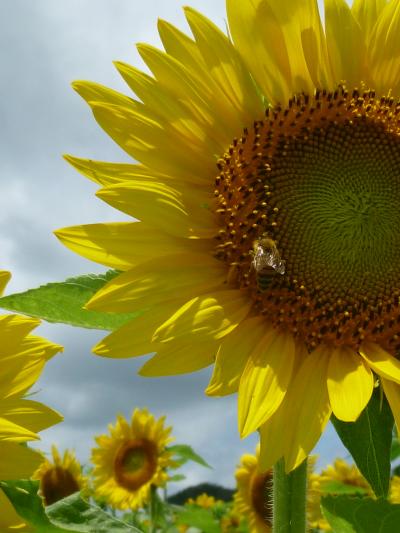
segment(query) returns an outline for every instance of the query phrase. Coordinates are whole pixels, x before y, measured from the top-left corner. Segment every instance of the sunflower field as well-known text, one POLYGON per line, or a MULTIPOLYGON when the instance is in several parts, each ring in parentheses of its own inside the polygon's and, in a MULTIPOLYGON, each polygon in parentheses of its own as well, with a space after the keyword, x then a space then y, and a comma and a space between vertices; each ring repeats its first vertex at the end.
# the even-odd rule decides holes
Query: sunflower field
POLYGON ((400 0, 196 0, 178 12, 178 1, 76 0, 3 0, 0 38, 3 75, 1 173, 0 219, 3 223, 0 271, 0 533, 16 531, 38 533, 231 533, 400 533, 400 104, 400 0))

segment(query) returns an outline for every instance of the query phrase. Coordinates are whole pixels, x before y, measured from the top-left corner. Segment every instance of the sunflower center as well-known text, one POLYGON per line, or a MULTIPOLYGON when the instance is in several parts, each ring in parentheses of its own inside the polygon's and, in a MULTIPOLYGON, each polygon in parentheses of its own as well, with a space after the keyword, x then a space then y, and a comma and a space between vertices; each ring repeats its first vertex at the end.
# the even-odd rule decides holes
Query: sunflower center
POLYGON ((117 482, 122 486, 128 490, 135 491, 152 479, 157 467, 157 450, 154 443, 145 439, 141 439, 124 443, 116 454, 114 461, 114 475, 117 482))
POLYGON ((348 93, 343 86, 334 92, 317 91, 313 97, 304 94, 291 99, 286 110, 279 107, 266 111, 266 118, 245 129, 242 137, 234 140, 228 151, 218 163, 220 173, 216 180, 217 211, 221 228, 217 237, 216 256, 228 264, 228 283, 247 289, 254 301, 254 311, 266 315, 275 325, 289 330, 304 340, 311 350, 321 342, 358 346, 365 339, 378 343, 394 354, 399 350, 400 231, 400 104, 388 97, 377 98, 372 91, 348 93))
POLYGON ((251 500, 254 511, 265 524, 272 527, 272 471, 270 470, 264 473, 259 473, 254 476, 251 486, 251 500))
POLYGON ((71 472, 59 466, 55 466, 45 472, 41 480, 41 484, 40 486, 42 495, 46 506, 54 503, 80 490, 80 487, 77 481, 71 472))

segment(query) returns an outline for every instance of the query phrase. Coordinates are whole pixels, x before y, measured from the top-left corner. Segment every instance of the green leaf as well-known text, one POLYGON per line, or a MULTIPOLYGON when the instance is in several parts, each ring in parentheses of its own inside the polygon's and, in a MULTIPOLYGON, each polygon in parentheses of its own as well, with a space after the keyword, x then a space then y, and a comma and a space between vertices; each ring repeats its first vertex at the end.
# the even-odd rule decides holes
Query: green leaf
POLYGON ((49 322, 64 323, 79 327, 110 330, 116 329, 139 314, 115 313, 109 313, 85 310, 83 307, 91 297, 109 281, 118 275, 118 271, 110 270, 102 274, 90 274, 69 278, 62 282, 51 283, 20 293, 11 294, 0 298, 0 308, 18 312, 31 316, 41 318, 49 322))
POLYGON ((322 510, 325 517, 335 533, 398 533, 400 521, 400 505, 391 504, 387 501, 382 499, 378 500, 366 499, 344 496, 327 496, 322 498, 321 503, 322 510))
POLYGON ((176 444, 178 445, 171 446, 166 449, 173 454, 174 458, 180 465, 184 464, 189 461, 195 462, 207 468, 211 468, 211 466, 199 455, 195 452, 191 446, 183 444, 176 444))
POLYGON ((68 533, 68 530, 56 526, 51 523, 45 512, 41 498, 37 494, 39 486, 39 481, 21 480, 15 481, 0 482, 1 487, 19 515, 27 523, 35 527, 35 530, 41 533, 68 533))
POLYGON ((91 505, 80 497, 78 492, 50 506, 44 508, 42 500, 38 494, 39 482, 28 480, 14 481, 0 482, 1 487, 22 519, 34 528, 35 533, 68 533, 72 532, 79 533, 141 533, 139 530, 109 515, 96 506, 91 505))
POLYGON ((198 508, 183 508, 178 512, 177 519, 177 524, 182 525, 186 525, 200 529, 202 533, 221 533, 220 523, 215 518, 210 510, 198 508))
POLYGON ((370 401, 356 422, 341 422, 333 414, 331 420, 336 430, 345 447, 348 449, 360 471, 369 483, 377 497, 386 497, 389 489, 390 475, 390 466, 392 431, 394 422, 392 413, 385 397, 381 395, 380 390, 375 389, 370 401))
POLYGON ((361 495, 369 493, 367 489, 363 487, 359 487, 355 485, 346 484, 339 481, 333 480, 325 481, 320 483, 320 489, 321 493, 326 494, 333 494, 337 495, 344 494, 357 494, 361 495))
POLYGON ((75 493, 57 502, 46 508, 46 513, 53 525, 64 527, 68 530, 80 533, 132 533, 141 531, 127 524, 103 511, 97 506, 90 504, 82 498, 79 493, 75 493))
POLYGON ((178 482, 186 479, 186 476, 182 474, 175 474, 175 475, 168 477, 168 481, 171 482, 178 482))

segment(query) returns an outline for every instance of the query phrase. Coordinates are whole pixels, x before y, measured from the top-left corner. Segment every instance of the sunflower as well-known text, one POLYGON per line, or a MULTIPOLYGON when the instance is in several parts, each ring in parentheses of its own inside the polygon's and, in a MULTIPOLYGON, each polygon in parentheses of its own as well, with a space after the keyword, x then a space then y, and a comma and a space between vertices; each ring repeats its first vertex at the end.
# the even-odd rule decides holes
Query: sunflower
POLYGON ((371 396, 377 376, 400 427, 400 235, 400 126, 398 118, 400 110, 400 3, 396 0, 355 0, 350 8, 344 0, 325 0, 325 26, 321 21, 316 0, 226 0, 229 37, 195 9, 184 8, 193 39, 163 20, 158 27, 165 52, 141 43, 137 47, 152 76, 119 61, 115 66, 138 98, 129 97, 92 82, 77 81, 73 87, 88 102, 99 125, 139 164, 109 163, 67 156, 67 160, 85 175, 102 186, 97 197, 140 221, 76 226, 55 232, 66 246, 91 260, 124 271, 101 289, 87 304, 88 309, 113 312, 140 310, 143 314, 103 339, 93 350, 99 355, 118 358, 156 353, 139 371, 144 377, 186 373, 214 364, 214 371, 206 393, 216 397, 238 392, 239 432, 244 437, 259 428, 261 439, 261 459, 264 470, 283 457, 288 472, 298 466, 315 446, 333 411, 340 421, 356 421, 371 396))
POLYGON ((248 454, 243 455, 235 473, 237 489, 234 498, 234 514, 242 517, 246 517, 248 521, 250 533, 268 533, 272 532, 272 481, 273 475, 271 470, 265 472, 260 470, 259 453, 259 448, 257 446, 256 455, 248 454))
POLYGON ((95 496, 99 499, 107 502, 114 508, 124 510, 137 509, 149 502, 152 487, 161 487, 165 485, 168 479, 167 468, 175 465, 166 447, 171 440, 170 434, 172 428, 164 426, 165 416, 157 420, 145 409, 135 409, 132 414, 130 423, 119 414, 115 426, 109 425, 110 435, 102 435, 95 438, 99 447, 92 449, 92 462, 95 466, 93 471, 95 496))
POLYGON ((50 505, 74 493, 87 488, 87 480, 82 473, 82 468, 73 451, 71 450, 64 450, 63 458, 54 444, 51 449, 52 457, 52 461, 46 458, 43 461, 32 477, 40 481, 40 492, 46 505, 50 505))
MULTIPOLYGON (((47 360, 63 348, 39 337, 29 334, 39 324, 39 320, 17 315, 1 315, 0 320, 1 359, 2 369, 0 375, 0 480, 8 480, 29 478, 41 462, 41 454, 21 444, 39 439, 38 432, 61 421, 62 417, 56 412, 39 402, 25 398, 26 394, 39 377, 47 360)), ((0 492, 0 531, 6 531, 10 528, 21 529, 25 530, 26 528, 1 490, 0 492)), ((0 271, 0 294, 11 276, 8 272, 0 271)))
POLYGON ((221 502, 221 500, 216 500, 215 497, 211 496, 204 492, 204 493, 200 494, 195 498, 189 498, 186 503, 190 505, 194 505, 201 508, 208 509, 212 508, 217 504, 221 502))
MULTIPOLYGON (((320 505, 322 496, 327 493, 335 494, 335 483, 342 485, 346 485, 355 492, 370 498, 375 498, 373 491, 368 483, 354 464, 349 464, 344 460, 339 458, 334 461, 333 465, 329 465, 319 473, 311 473, 309 479, 308 502, 308 517, 310 526, 325 531, 332 531, 329 525, 322 514, 320 505)), ((391 485, 390 491, 393 489, 391 485)))
MULTIPOLYGON (((311 527, 318 528, 324 531, 331 531, 329 524, 322 515, 320 506, 321 498, 324 494, 335 494, 335 484, 340 484, 336 489, 340 493, 344 490, 340 485, 345 485, 349 488, 349 492, 355 493, 370 498, 375 499, 376 497, 369 484, 354 464, 348 464, 344 459, 336 459, 332 465, 328 465, 321 473, 311 473, 309 477, 308 506, 308 512, 309 524, 311 527)), ((391 503, 396 504, 400 503, 400 477, 395 475, 390 479, 389 496, 388 498, 391 503)))

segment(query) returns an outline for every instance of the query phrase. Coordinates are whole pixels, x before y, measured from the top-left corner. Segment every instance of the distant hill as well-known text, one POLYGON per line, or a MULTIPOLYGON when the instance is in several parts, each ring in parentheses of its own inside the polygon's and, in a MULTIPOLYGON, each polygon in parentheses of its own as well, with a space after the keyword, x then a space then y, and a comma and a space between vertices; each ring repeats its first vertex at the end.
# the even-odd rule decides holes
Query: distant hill
POLYGON ((184 504, 189 498, 195 499, 199 494, 205 493, 216 498, 227 502, 232 500, 233 495, 235 491, 221 486, 209 483, 202 483, 197 485, 186 488, 168 498, 168 502, 173 504, 180 505, 184 504))

